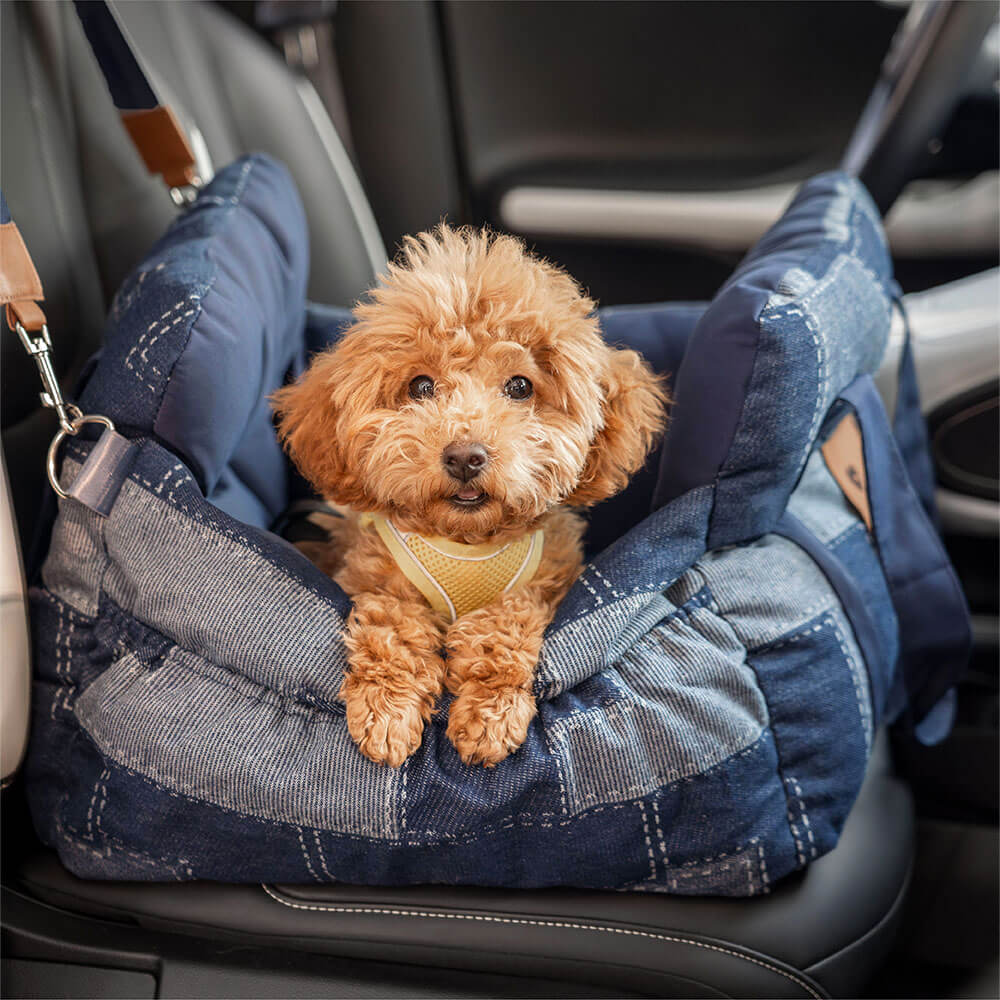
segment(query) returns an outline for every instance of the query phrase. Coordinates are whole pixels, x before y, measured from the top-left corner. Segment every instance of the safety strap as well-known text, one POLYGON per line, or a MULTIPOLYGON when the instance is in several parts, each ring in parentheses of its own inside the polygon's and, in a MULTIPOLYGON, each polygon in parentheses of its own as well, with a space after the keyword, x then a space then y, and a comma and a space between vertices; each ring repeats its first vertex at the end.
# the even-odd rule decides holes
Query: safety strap
POLYGON ((173 111, 156 93, 151 77, 112 4, 106 0, 75 0, 76 11, 124 126, 151 174, 161 174, 176 205, 182 206, 192 201, 202 183, 191 142, 173 111))
POLYGON ((35 360, 43 386, 40 396, 42 405, 55 411, 61 425, 50 445, 47 458, 47 471, 52 488, 62 499, 76 499, 103 516, 107 516, 123 480, 130 470, 135 445, 116 432, 112 420, 100 414, 83 414, 78 407, 65 401, 52 362, 52 346, 45 315, 38 302, 44 301, 42 284, 24 241, 10 213, 5 197, 0 191, 0 306, 4 307, 8 324, 18 335, 26 351, 35 360), (65 490, 60 485, 57 468, 59 447, 67 436, 76 436, 88 424, 100 424, 104 430, 70 487, 65 490))

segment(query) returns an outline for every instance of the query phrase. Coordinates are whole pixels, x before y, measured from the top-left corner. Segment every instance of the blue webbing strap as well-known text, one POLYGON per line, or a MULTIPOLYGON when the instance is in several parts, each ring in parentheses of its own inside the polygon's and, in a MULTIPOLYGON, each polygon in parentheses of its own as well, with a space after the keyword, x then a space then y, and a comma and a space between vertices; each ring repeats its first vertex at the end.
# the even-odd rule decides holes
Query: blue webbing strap
POLYGON ((900 712, 921 742, 935 743, 948 734, 954 714, 954 686, 966 668, 971 647, 971 630, 967 603, 937 531, 909 475, 907 465, 891 431, 874 382, 866 374, 849 385, 840 397, 852 406, 861 425, 865 464, 869 471, 868 494, 877 548, 898 620, 899 644, 899 667, 903 688, 889 706, 891 713, 900 712))
POLYGON ((111 3, 101 0, 74 0, 76 11, 123 123, 150 172, 162 175, 175 202, 179 205, 191 200, 201 181, 197 172, 195 155, 185 132, 170 107, 159 99, 139 56, 111 3))

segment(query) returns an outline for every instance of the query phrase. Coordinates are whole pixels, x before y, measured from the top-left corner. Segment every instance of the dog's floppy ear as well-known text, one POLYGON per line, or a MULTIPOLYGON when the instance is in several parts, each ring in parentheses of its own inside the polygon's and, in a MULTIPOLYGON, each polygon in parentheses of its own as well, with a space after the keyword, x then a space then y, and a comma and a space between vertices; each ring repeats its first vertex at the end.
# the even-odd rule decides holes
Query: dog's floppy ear
POLYGON ((600 380, 604 394, 603 411, 603 426, 592 442, 578 484, 566 501, 570 506, 590 506, 623 490, 632 475, 642 467, 648 454, 661 435, 666 422, 666 408, 669 398, 662 380, 634 350, 608 348, 606 352, 606 368, 600 380))
POLYGON ((340 345, 315 356, 305 373, 296 381, 280 389, 270 397, 277 419, 278 436, 301 473, 321 496, 335 503, 348 506, 364 504, 365 497, 357 471, 357 456, 353 454, 356 442, 348 427, 350 393, 345 393, 345 380, 353 382, 343 340, 340 345))

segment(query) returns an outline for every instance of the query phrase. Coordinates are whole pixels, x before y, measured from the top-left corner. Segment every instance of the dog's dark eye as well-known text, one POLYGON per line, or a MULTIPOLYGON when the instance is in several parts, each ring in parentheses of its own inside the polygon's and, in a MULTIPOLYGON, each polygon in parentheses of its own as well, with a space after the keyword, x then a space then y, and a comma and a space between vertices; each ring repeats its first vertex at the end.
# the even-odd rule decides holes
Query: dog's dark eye
POLYGON ((418 375, 411 380, 409 384, 408 393, 411 398, 415 400, 429 399, 434 396, 435 384, 433 379, 426 375, 418 375))
POLYGON ((517 400, 523 400, 529 398, 533 393, 533 387, 531 381, 523 376, 515 376, 507 380, 504 386, 504 392, 509 398, 517 400))

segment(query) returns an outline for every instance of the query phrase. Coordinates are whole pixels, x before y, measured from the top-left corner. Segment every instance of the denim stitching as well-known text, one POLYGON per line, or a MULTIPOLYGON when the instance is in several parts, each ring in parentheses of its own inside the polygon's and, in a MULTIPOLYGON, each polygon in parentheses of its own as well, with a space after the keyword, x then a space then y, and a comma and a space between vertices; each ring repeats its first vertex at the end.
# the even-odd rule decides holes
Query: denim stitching
MULTIPOLYGON (((830 623, 851 677, 856 696, 866 747, 866 751, 870 752, 871 748, 872 735, 871 710, 858 679, 858 667, 851 652, 848 648, 846 639, 837 622, 831 618, 830 623)), ((863 665, 860 669, 864 669, 863 665)))
POLYGON ((866 536, 868 532, 864 523, 859 519, 844 529, 828 542, 826 544, 828 548, 834 549, 853 534, 863 532, 866 536))
POLYGON ((50 719, 55 720, 59 698, 64 694, 65 688, 61 686, 62 678, 62 651, 63 613, 60 601, 57 605, 58 622, 55 643, 55 671, 57 682, 53 690, 53 698, 50 708, 50 719))
POLYGON ((289 908, 310 911, 460 920, 608 933, 680 944, 729 955, 759 966, 792 982, 815 1000, 823 999, 806 980, 762 959, 719 945, 673 935, 595 924, 522 918, 503 917, 481 914, 469 914, 412 910, 383 907, 350 907, 327 904, 306 904, 294 902, 282 895, 269 884, 261 884, 264 891, 276 902, 289 908))
MULTIPOLYGON (((101 773, 95 782, 93 792, 87 813, 87 839, 94 841, 94 829, 95 811, 97 798, 102 785, 110 775, 109 769, 105 768, 101 773)), ((105 783, 102 799, 102 809, 107 793, 107 788, 105 783)), ((97 827, 100 825, 98 820, 97 827)))
MULTIPOLYGON (((663 788, 671 788, 684 784, 689 784, 704 777, 706 771, 699 771, 691 774, 650 787, 645 784, 635 784, 616 789, 616 793, 624 796, 639 795, 644 796, 663 788)), ((715 760, 707 754, 693 759, 692 763, 698 765, 708 765, 709 770, 716 766, 734 761, 755 751, 760 741, 760 736, 752 744, 721 760, 715 760)), ((589 803, 604 802, 602 797, 606 792, 599 793, 589 792, 583 795, 575 795, 576 801, 585 806, 574 815, 589 811, 589 803)), ((606 803, 604 807, 620 808, 628 802, 615 804, 606 803)), ((664 776, 653 774, 651 780, 661 782, 664 776)), ((568 734, 561 734, 557 737, 565 740, 568 734)), ((637 706, 629 705, 630 710, 637 706)))
POLYGON ((400 791, 399 809, 400 831, 401 836, 405 837, 407 829, 407 784, 409 768, 409 759, 403 763, 400 791))
POLYGON ((312 829, 313 838, 321 867, 328 879, 335 881, 328 868, 322 847, 318 830, 312 829))
POLYGON ((767 869, 765 851, 762 843, 757 844, 759 860, 759 867, 762 884, 764 892, 769 892, 770 880, 767 869))
POLYGON ((800 814, 803 824, 810 846, 810 854, 812 858, 817 858, 817 849, 815 844, 815 840, 812 828, 805 805, 803 793, 798 780, 791 776, 786 776, 785 781, 791 783, 793 787, 800 814))
POLYGON ((657 876, 656 864, 647 811, 645 805, 642 800, 638 800, 635 804, 639 806, 641 813, 645 842, 650 863, 651 872, 650 877, 654 881, 657 876))
POLYGON ((189 878, 195 877, 187 859, 176 857, 172 859, 128 848, 123 842, 112 836, 102 832, 106 846, 103 852, 87 844, 79 831, 58 819, 56 825, 58 834, 78 849, 84 850, 100 860, 107 861, 112 859, 111 851, 112 849, 142 863, 156 867, 165 866, 178 881, 182 880, 177 869, 182 868, 189 878))
POLYGON ((655 798, 651 801, 654 817, 654 825, 661 854, 662 862, 665 868, 670 864, 667 854, 666 845, 659 814, 658 804, 655 798))
POLYGON ((786 812, 789 828, 795 844, 797 859, 800 867, 805 867, 806 863, 806 859, 797 827, 795 823, 791 808, 792 798, 786 794, 786 798, 787 808, 786 812))
POLYGON ((833 619, 828 616, 818 622, 812 623, 803 628, 798 632, 774 642, 748 651, 755 654, 764 653, 769 653, 800 641, 820 631, 827 625, 833 626, 833 619))
POLYGON ((316 882, 322 882, 313 867, 306 844, 304 837, 303 829, 300 825, 295 827, 297 833, 299 842, 304 859, 309 872, 316 882))

